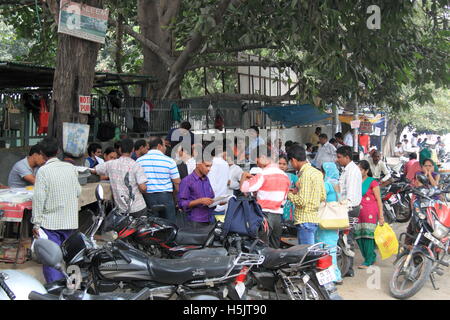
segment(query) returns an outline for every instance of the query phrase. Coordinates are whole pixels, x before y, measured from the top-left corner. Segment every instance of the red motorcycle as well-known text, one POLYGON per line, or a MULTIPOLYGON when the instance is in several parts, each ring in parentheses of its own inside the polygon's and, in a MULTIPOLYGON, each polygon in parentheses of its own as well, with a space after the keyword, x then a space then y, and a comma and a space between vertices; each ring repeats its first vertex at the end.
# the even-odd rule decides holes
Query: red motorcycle
MULTIPOLYGON (((390 282, 390 292, 393 297, 400 299, 405 299, 410 297, 417 293, 423 286, 429 277, 434 289, 437 290, 435 278, 435 274, 444 275, 441 266, 447 267, 450 265, 446 257, 448 253, 450 241, 450 208, 447 203, 437 199, 442 194, 450 192, 449 188, 442 190, 435 188, 429 188, 411 189, 417 198, 414 204, 414 211, 411 223, 413 234, 401 233, 399 241, 404 237, 408 237, 414 239, 413 246, 408 246, 404 245, 400 251, 394 264, 394 270, 390 282)), ((423 185, 427 185, 427 178, 419 174, 418 179, 423 185)))

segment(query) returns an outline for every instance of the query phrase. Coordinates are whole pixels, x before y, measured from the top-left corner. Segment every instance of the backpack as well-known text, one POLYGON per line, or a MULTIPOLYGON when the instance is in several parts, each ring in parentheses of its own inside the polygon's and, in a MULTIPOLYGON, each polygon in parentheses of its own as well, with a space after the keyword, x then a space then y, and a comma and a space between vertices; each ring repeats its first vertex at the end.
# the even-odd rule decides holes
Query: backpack
POLYGON ((230 231, 245 236, 249 236, 256 239, 262 223, 264 219, 264 214, 260 206, 257 202, 255 198, 251 198, 242 196, 229 198, 228 207, 226 213, 223 228, 223 236, 226 236, 230 231))

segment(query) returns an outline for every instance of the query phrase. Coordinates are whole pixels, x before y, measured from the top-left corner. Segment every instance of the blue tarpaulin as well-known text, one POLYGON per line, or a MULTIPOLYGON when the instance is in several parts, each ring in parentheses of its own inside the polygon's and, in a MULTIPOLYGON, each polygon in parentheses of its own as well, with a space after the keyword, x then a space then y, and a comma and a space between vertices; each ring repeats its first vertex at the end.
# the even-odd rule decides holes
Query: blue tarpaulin
POLYGON ((267 114, 272 121, 280 121, 285 127, 289 127, 303 125, 313 124, 321 121, 331 117, 331 115, 321 111, 316 107, 310 104, 304 104, 302 105, 276 106, 262 108, 263 112, 267 114))

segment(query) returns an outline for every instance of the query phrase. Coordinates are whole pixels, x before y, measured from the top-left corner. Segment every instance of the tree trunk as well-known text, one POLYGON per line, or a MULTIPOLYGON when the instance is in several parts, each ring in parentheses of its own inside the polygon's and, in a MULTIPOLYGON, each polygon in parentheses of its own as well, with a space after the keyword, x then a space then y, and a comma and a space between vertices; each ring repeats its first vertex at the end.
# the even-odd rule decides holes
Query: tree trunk
MULTIPOLYGON (((167 55, 171 55, 172 47, 172 37, 171 32, 167 29, 162 28, 161 11, 159 4, 159 0, 138 0, 138 22, 140 27, 141 33, 145 38, 150 40, 157 44, 167 55)), ((145 75, 151 75, 156 77, 158 81, 152 87, 147 94, 153 97, 161 97, 169 78, 169 69, 166 64, 160 57, 147 47, 143 45, 143 55, 144 57, 142 73, 145 75)))
POLYGON ((401 124, 398 120, 394 119, 388 119, 387 135, 383 137, 382 141, 383 147, 383 154, 386 156, 394 156, 394 149, 396 144, 399 140, 401 134, 405 126, 401 124))
MULTIPOLYGON (((49 133, 57 139, 60 147, 62 147, 62 133, 63 122, 70 122, 87 123, 87 115, 79 114, 78 103, 78 99, 79 95, 90 95, 94 81, 97 57, 101 44, 59 33, 58 36, 58 46, 55 71, 53 83, 53 92, 51 108, 52 114, 50 121, 49 133)), ((85 4, 96 7, 102 7, 102 0, 85 0, 85 4)))

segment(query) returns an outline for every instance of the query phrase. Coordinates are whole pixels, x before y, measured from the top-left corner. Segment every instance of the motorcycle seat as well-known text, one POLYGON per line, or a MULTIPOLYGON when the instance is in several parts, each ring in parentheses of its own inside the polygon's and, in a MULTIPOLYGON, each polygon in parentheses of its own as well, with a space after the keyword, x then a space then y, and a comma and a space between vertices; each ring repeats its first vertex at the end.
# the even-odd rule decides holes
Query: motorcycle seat
MULTIPOLYGON (((316 256, 312 253, 308 253, 308 249, 311 245, 298 245, 285 249, 275 249, 268 247, 263 250, 262 253, 265 257, 264 261, 263 266, 269 269, 276 269, 284 265, 297 263, 301 261, 301 259, 307 254, 316 256)), ((306 259, 310 260, 308 255, 306 259)))
POLYGON ((151 279, 154 279, 160 283, 176 285, 180 285, 195 280, 208 279, 224 276, 228 270, 232 267, 234 256, 216 256, 214 257, 199 257, 188 259, 170 259, 148 258, 148 268, 151 279))
POLYGON ((215 225, 209 225, 209 226, 198 228, 188 227, 180 228, 177 233, 175 240, 176 245, 203 245, 209 237, 210 232, 214 229, 215 225))
POLYGON ((223 248, 205 248, 197 250, 192 250, 185 253, 182 257, 182 259, 188 259, 200 257, 206 257, 223 256, 227 256, 228 254, 227 250, 226 249, 222 247, 223 248))

